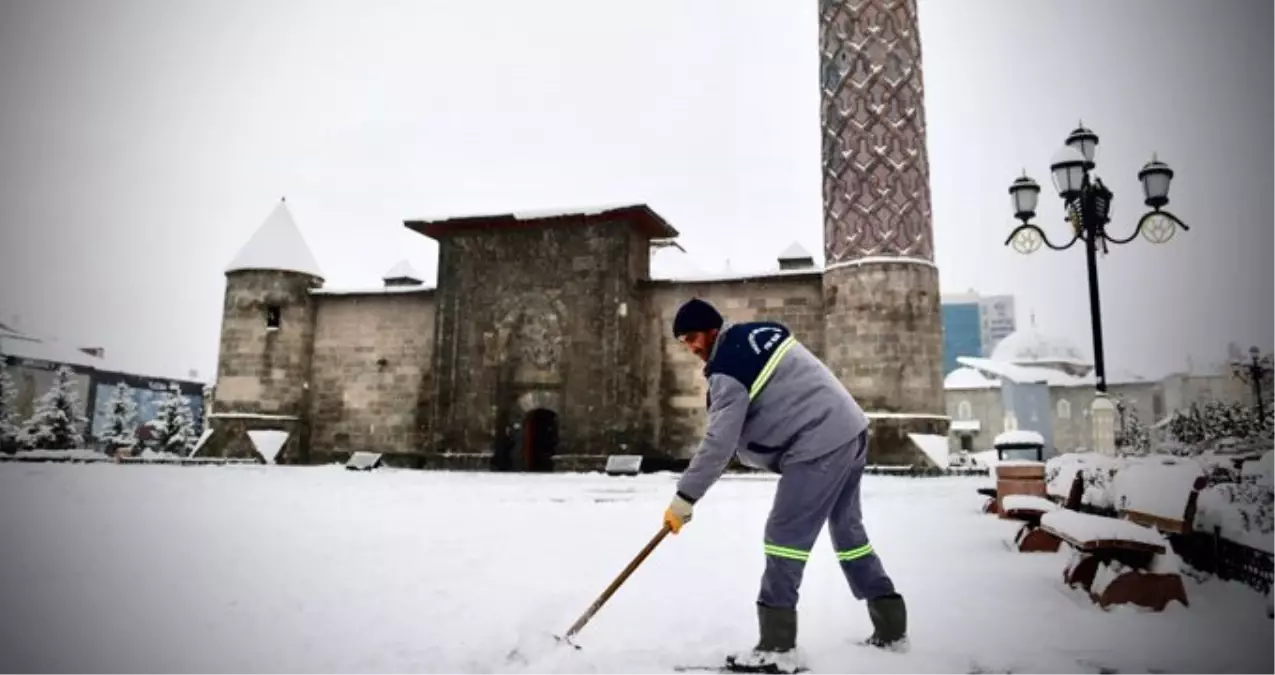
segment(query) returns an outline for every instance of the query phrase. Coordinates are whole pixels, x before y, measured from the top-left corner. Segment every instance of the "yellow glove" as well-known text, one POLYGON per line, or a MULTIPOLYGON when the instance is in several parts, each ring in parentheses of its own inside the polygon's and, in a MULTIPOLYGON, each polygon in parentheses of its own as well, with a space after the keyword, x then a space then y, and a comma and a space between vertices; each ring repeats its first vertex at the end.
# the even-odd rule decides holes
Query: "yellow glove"
POLYGON ((669 528, 673 534, 679 533, 681 528, 692 519, 692 515, 693 507, 691 503, 679 495, 675 495, 664 514, 664 522, 669 528))

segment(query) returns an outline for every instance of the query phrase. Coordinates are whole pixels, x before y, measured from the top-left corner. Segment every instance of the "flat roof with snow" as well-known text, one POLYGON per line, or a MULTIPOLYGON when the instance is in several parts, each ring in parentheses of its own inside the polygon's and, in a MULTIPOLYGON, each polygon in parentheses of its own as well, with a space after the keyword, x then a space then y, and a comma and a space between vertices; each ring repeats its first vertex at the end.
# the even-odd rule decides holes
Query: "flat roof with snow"
POLYGON ((629 222, 643 234, 651 238, 674 238, 680 233, 645 204, 628 204, 569 210, 516 212, 501 214, 465 216, 436 219, 421 219, 404 221, 404 225, 409 229, 425 236, 436 239, 458 233, 497 228, 501 229, 534 228, 548 226, 599 223, 619 217, 629 222))

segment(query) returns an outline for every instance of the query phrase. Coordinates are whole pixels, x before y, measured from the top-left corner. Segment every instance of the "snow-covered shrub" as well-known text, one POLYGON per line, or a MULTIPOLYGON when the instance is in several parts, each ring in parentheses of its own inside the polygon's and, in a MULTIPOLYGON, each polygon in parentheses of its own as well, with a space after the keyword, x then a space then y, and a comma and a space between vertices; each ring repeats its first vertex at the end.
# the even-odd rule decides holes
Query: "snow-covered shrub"
POLYGON ((1123 455, 1143 456, 1148 454, 1152 448, 1150 429, 1142 422, 1135 407, 1128 404, 1122 396, 1114 396, 1115 404, 1120 427, 1117 431, 1116 446, 1119 453, 1123 455))
POLYGON ((21 426, 16 405, 17 387, 8 372, 6 357, 0 353, 0 452, 11 453, 20 448, 21 426))
POLYGON ((1194 404, 1188 410, 1176 412, 1168 424, 1168 437, 1160 450, 1174 454, 1195 454, 1206 449, 1228 448, 1240 451, 1266 449, 1272 446, 1272 410, 1259 417, 1254 407, 1243 403, 1210 401, 1202 405, 1194 404))
POLYGON ((107 418, 101 439, 111 452, 131 450, 137 444, 137 407, 132 390, 126 383, 120 382, 115 388, 107 405, 107 418))
POLYGON ((51 388, 37 400, 33 415, 26 423, 21 440, 23 447, 35 450, 57 450, 83 448, 84 443, 83 430, 88 420, 82 415, 79 394, 70 369, 64 366, 56 370, 51 388))
POLYGON ((1237 481, 1211 485, 1199 493, 1194 529, 1211 533, 1217 527, 1223 538, 1269 552, 1274 548, 1275 526, 1275 473, 1272 469, 1272 452, 1268 451, 1259 459, 1246 462, 1237 481))
POLYGON ((174 387, 162 400, 157 410, 155 418, 147 424, 151 428, 154 448, 157 452, 185 456, 189 454, 198 438, 192 412, 181 392, 174 387))

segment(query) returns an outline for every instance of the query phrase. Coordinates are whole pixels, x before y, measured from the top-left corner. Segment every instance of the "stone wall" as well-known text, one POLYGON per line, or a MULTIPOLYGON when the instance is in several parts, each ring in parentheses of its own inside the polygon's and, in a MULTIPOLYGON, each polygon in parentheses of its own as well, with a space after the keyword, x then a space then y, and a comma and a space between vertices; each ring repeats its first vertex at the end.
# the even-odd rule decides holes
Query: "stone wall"
POLYGON ((466 231, 440 236, 439 251, 438 330, 434 366, 432 452, 486 452, 505 439, 532 409, 543 408, 558 413, 558 454, 592 454, 642 450, 650 418, 641 414, 643 368, 639 356, 645 336, 638 323, 640 304, 634 277, 644 267, 634 256, 645 255, 648 243, 619 217, 613 220, 512 226, 499 232, 466 231))
MULTIPOLYGON (((308 291, 319 286, 320 279, 292 272, 256 270, 228 273, 224 300, 215 407, 216 413, 288 417, 300 420, 279 459, 283 462, 306 462, 309 447, 308 426, 304 422, 309 406, 310 383, 315 323, 315 304, 308 291), (267 327, 267 314, 270 307, 279 310, 278 328, 267 327)), ((214 416, 210 421, 214 434, 200 455, 226 456, 248 440, 228 418, 214 416)))
POLYGON ((314 332, 314 304, 308 290, 318 285, 318 279, 297 273, 273 271, 239 271, 227 275, 222 324, 216 393, 216 409, 221 412, 277 414, 301 416, 308 410, 307 385, 309 380, 314 332), (266 321, 267 309, 270 305, 280 308, 280 326, 276 329, 268 329, 266 321))
POLYGON ((952 430, 949 436, 949 449, 951 453, 961 452, 961 435, 968 434, 972 436, 974 451, 992 450, 995 437, 1003 431, 1004 410, 1002 402, 1002 396, 999 388, 951 390, 946 392, 946 411, 952 420, 952 430), (963 431, 958 428, 963 421, 978 422, 978 431, 963 431))
POLYGON ((817 355, 824 352, 824 329, 821 278, 819 270, 807 273, 788 274, 745 280, 694 282, 651 281, 646 284, 647 360, 658 364, 649 373, 646 407, 657 408, 652 414, 658 421, 653 435, 659 453, 677 457, 690 457, 706 427, 706 383, 702 373, 702 363, 671 335, 672 321, 678 307, 693 296, 711 302, 731 322, 770 320, 786 324, 802 342, 817 355))
POLYGON ((906 435, 913 433, 948 437, 942 370, 942 330, 938 273, 937 268, 920 262, 871 262, 839 266, 825 272, 823 280, 827 364, 873 419, 869 464, 914 464, 922 461, 906 435))
POLYGON ((316 323, 309 417, 312 429, 311 448, 315 461, 343 461, 351 452, 362 451, 403 455, 419 454, 428 440, 428 403, 432 388, 430 377, 433 354, 435 319, 434 291, 421 286, 408 291, 316 295, 316 323))

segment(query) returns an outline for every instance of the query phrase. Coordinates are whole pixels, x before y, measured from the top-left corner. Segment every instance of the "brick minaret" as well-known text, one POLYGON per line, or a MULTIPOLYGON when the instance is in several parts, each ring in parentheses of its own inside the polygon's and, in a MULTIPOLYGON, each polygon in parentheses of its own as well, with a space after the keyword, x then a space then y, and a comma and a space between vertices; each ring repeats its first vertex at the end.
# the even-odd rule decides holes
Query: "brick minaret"
POLYGON ((873 417, 873 463, 914 463, 915 448, 906 435, 918 433, 946 436, 948 427, 942 385, 942 333, 938 271, 934 264, 921 57, 916 0, 820 0, 820 37, 822 172, 824 202, 826 357, 828 364, 873 417))

